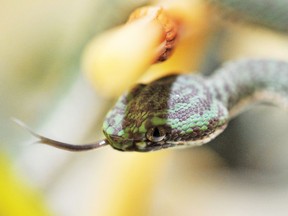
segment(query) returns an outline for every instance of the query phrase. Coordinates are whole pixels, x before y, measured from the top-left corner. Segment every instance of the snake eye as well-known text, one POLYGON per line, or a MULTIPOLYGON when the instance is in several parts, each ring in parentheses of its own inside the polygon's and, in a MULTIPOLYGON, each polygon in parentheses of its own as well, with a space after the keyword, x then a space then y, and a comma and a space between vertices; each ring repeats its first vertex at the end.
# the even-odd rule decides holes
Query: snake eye
POLYGON ((146 136, 149 141, 153 142, 157 142, 161 141, 165 138, 166 134, 166 133, 163 127, 155 127, 151 128, 147 131, 146 136))

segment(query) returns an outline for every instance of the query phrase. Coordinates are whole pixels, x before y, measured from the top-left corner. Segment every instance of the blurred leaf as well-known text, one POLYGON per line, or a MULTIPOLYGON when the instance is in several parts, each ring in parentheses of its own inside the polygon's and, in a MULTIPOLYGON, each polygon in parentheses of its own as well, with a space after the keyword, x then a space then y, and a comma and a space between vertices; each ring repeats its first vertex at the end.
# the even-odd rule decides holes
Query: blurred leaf
POLYGON ((42 198, 37 192, 29 187, 13 172, 10 161, 9 162, 8 158, 1 153, 0 156, 0 168, 1 172, 0 185, 0 215, 3 216, 46 216, 51 215, 45 207, 44 207, 42 198))
POLYGON ((259 24, 278 30, 284 31, 288 31, 288 24, 287 26, 288 18, 288 0, 244 0, 246 1, 240 0, 208 0, 211 2, 220 7, 221 12, 228 16, 226 17, 231 17, 235 16, 240 19, 259 24))

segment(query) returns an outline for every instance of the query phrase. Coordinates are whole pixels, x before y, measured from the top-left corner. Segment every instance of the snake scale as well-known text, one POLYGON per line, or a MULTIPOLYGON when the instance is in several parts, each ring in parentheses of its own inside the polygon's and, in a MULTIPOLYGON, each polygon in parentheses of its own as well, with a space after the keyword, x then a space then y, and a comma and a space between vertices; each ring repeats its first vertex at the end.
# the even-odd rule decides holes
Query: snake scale
POLYGON ((288 62, 276 60, 262 59, 244 59, 225 64, 210 77, 205 77, 201 75, 188 74, 176 75, 169 75, 154 81, 149 84, 139 84, 120 97, 113 108, 109 111, 103 124, 103 131, 106 138, 91 144, 76 145, 64 143, 41 136, 30 130, 32 134, 39 138, 39 142, 67 150, 74 151, 83 151, 97 148, 103 146, 110 145, 115 149, 122 151, 131 151, 146 152, 169 148, 198 146, 208 142, 222 132, 226 127, 230 119, 257 102, 266 102, 283 107, 287 110, 288 106, 288 62))

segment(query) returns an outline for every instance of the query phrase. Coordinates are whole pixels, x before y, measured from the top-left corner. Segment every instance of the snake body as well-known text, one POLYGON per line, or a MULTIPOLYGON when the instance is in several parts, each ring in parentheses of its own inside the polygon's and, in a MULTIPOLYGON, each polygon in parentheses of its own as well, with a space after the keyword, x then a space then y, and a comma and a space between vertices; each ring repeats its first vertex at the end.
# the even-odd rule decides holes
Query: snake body
POLYGON ((173 147, 185 147, 201 145, 210 141, 223 131, 232 117, 237 115, 248 106, 257 102, 267 102, 287 108, 288 100, 288 63, 283 61, 263 59, 255 60, 247 60, 249 59, 228 63, 218 70, 211 77, 206 77, 199 75, 188 74, 178 75, 171 75, 161 78, 146 85, 142 84, 138 84, 127 93, 120 97, 115 106, 107 115, 103 125, 103 130, 109 144, 114 148, 121 151, 137 151, 144 152, 158 150, 173 147))

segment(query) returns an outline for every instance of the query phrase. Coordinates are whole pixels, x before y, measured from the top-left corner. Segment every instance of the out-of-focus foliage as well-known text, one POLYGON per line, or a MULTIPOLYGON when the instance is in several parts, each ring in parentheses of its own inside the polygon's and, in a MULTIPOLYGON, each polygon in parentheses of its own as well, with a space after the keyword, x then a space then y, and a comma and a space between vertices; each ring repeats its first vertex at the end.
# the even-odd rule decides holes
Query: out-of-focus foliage
POLYGON ((284 31, 288 31, 288 0, 209 0, 207 1, 219 6, 219 13, 225 15, 225 18, 230 18, 235 19, 244 20, 269 27, 278 30, 284 31))

